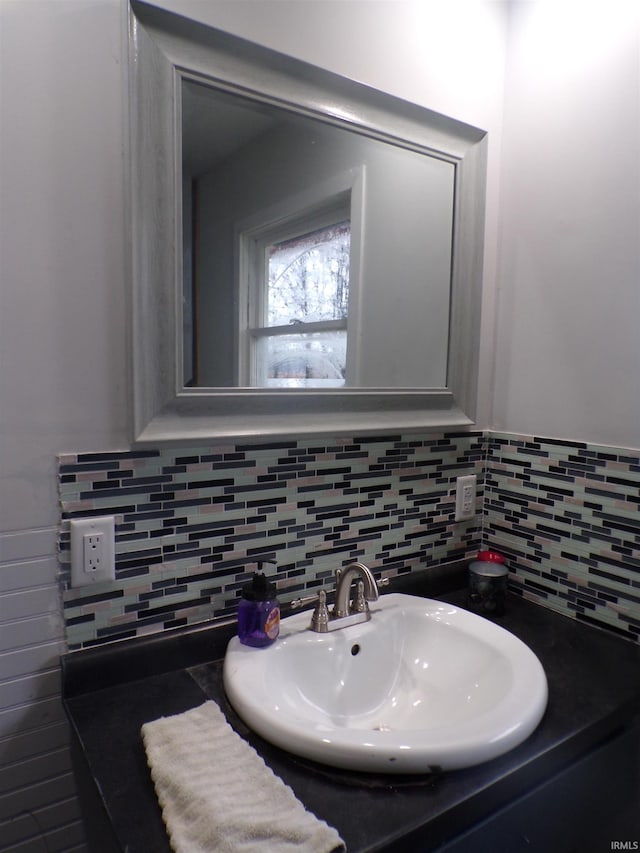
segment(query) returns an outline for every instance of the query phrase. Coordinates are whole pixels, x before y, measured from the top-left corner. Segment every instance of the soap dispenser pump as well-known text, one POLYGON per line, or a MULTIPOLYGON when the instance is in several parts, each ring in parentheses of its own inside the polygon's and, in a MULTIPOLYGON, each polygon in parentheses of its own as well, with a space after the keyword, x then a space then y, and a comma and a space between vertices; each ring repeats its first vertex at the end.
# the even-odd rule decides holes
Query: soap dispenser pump
POLYGON ((254 647, 263 647, 271 645, 277 638, 279 633, 280 611, 275 585, 268 580, 261 571, 253 573, 251 581, 243 587, 241 600, 238 611, 238 636, 241 643, 254 647))

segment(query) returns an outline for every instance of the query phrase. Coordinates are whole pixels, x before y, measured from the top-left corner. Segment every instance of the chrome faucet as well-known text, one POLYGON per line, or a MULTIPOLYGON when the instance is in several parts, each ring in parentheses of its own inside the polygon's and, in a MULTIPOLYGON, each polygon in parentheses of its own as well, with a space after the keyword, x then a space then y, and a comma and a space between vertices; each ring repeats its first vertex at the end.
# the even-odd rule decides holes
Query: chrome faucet
POLYGON ((351 625, 370 620, 371 616, 368 601, 378 600, 378 586, 388 585, 388 579, 383 580, 378 584, 370 570, 363 563, 355 562, 342 569, 336 570, 336 594, 334 607, 330 611, 326 602, 326 591, 320 590, 317 596, 297 599, 290 603, 294 609, 315 600, 316 604, 311 621, 310 630, 320 633, 325 633, 351 625), (354 579, 357 583, 355 595, 351 601, 351 589, 354 579))

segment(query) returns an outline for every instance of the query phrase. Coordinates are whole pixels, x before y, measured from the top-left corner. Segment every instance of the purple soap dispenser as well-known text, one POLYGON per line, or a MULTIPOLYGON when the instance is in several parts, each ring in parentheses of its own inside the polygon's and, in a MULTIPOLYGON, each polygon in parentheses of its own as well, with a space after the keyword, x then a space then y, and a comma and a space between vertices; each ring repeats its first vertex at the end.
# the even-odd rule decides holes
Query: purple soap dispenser
POLYGON ((241 643, 254 647, 263 647, 271 645, 278 638, 280 619, 280 610, 275 585, 268 580, 262 572, 255 572, 252 576, 252 580, 243 587, 241 600, 238 611, 238 636, 241 643))

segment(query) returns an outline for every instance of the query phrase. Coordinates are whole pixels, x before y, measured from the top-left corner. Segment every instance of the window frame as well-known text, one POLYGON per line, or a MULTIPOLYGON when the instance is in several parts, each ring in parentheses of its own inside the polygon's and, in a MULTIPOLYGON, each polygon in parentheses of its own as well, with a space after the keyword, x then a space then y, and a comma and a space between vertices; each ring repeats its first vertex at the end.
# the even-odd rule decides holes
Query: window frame
MULTIPOLYGON (((242 313, 246 319, 239 331, 238 338, 246 350, 240 357, 242 383, 252 387, 269 387, 263 376, 265 365, 259 363, 259 341, 267 337, 279 337, 300 335, 323 331, 342 331, 346 332, 347 360, 349 335, 348 315, 342 319, 309 322, 301 321, 293 325, 269 326, 266 321, 267 305, 267 293, 269 286, 269 269, 268 250, 275 244, 283 242, 348 221, 351 232, 350 211, 350 201, 346 199, 324 210, 294 214, 284 222, 268 224, 264 228, 243 236, 247 243, 246 250, 249 260, 247 267, 248 280, 245 284, 247 302, 242 313)), ((351 279, 351 248, 349 250, 349 296, 351 279)), ((348 380, 345 373, 345 385, 348 380)))
MULTIPOLYGON (((265 250, 268 245, 349 219, 350 225, 349 281, 349 307, 346 321, 324 321, 295 327, 295 333, 347 328, 347 347, 345 387, 357 384, 359 358, 358 352, 361 282, 361 259, 364 218, 365 188, 365 166, 361 165, 328 181, 323 181, 236 225, 238 308, 236 326, 237 343, 235 373, 238 387, 265 389, 269 386, 255 384, 252 380, 257 374, 255 351, 255 339, 274 333, 275 327, 268 327, 263 332, 256 319, 264 309, 264 295, 268 273, 265 267, 265 250)), ((281 327, 291 334, 292 327, 281 327)))

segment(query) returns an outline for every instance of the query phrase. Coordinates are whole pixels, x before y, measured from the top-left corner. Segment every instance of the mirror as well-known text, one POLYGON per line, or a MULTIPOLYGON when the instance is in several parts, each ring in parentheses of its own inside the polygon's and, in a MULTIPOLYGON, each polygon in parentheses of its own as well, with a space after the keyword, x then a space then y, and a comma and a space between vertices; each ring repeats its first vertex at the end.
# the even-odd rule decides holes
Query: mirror
POLYGON ((130 0, 131 197, 134 439, 137 443, 418 430, 472 424, 474 418, 480 312, 486 136, 484 132, 148 4, 130 0))
POLYGON ((183 358, 185 385, 236 387, 446 387, 455 166, 448 161, 270 105, 185 79, 181 80, 184 279, 183 358), (338 225, 340 238, 330 238, 338 225))

